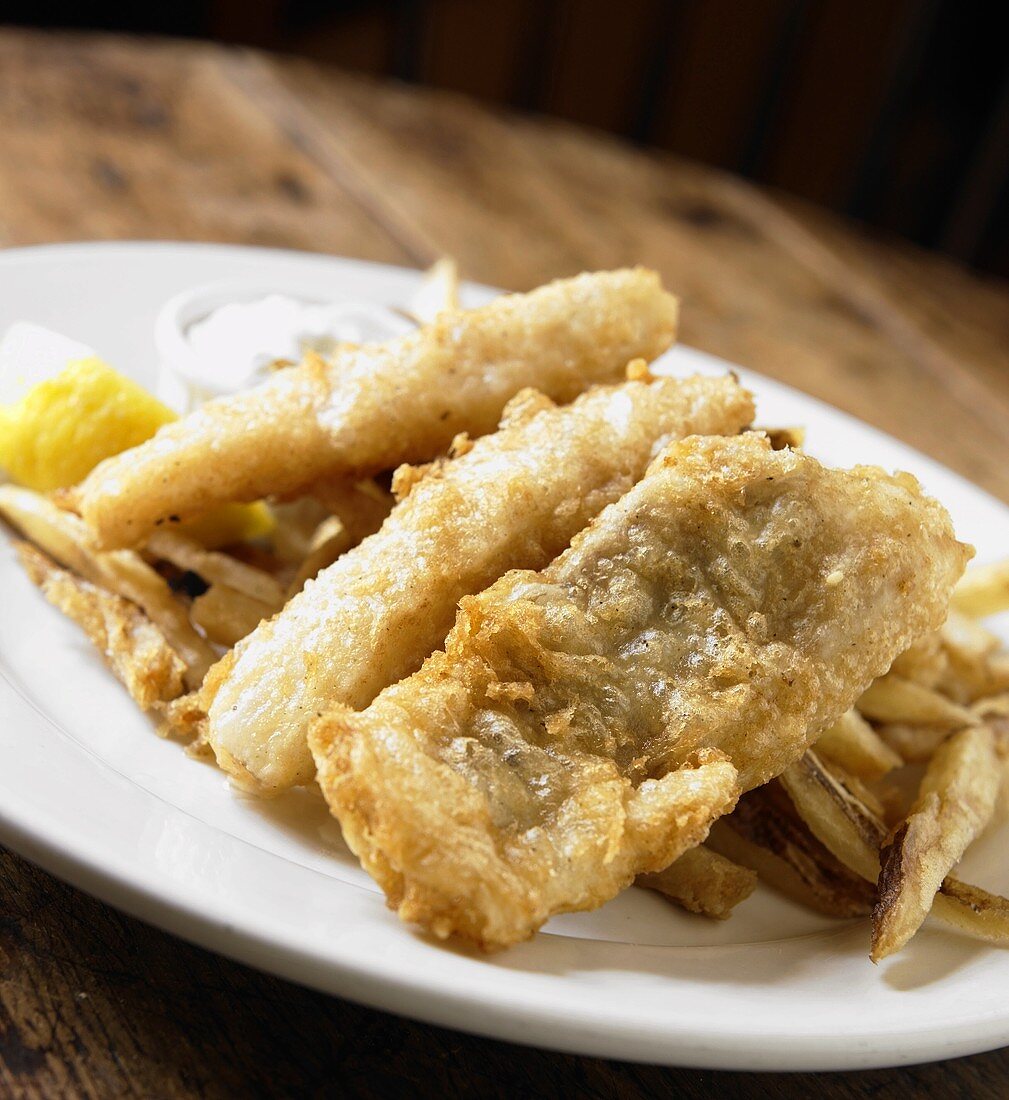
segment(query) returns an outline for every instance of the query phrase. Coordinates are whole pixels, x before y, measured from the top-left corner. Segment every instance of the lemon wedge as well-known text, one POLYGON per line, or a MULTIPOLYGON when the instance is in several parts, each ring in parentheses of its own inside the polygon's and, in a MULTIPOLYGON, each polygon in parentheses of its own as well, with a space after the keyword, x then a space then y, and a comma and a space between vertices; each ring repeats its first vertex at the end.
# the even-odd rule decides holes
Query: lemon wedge
POLYGON ((197 541, 209 549, 262 538, 271 534, 276 526, 275 515, 263 501, 249 504, 226 504, 193 520, 171 527, 197 541))
MULTIPOLYGON (((33 386, 15 403, 0 407, 0 467, 16 482, 41 493, 75 485, 104 459, 146 441, 163 425, 177 419, 177 414, 135 382, 121 374, 100 359, 92 356, 69 363, 60 373, 33 386)), ((210 548, 268 535, 274 527, 273 513, 261 502, 249 505, 229 504, 178 528, 210 548)))
POLYGON ((144 442, 164 424, 176 418, 174 413, 133 381, 119 374, 99 359, 93 357, 70 363, 61 373, 32 387, 18 402, 5 408, 0 426, 0 464, 17 483, 44 493, 76 483, 104 458, 144 442))

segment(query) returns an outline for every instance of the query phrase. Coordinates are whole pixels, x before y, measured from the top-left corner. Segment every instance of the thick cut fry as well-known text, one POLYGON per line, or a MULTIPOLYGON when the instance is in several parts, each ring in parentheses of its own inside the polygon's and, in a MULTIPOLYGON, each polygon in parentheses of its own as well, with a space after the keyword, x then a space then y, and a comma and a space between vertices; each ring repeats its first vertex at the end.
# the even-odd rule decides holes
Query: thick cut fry
POLYGON ((305 583, 334 562, 343 554, 379 529, 396 502, 393 494, 383 489, 372 478, 362 482, 319 483, 312 488, 317 500, 325 504, 333 514, 317 528, 287 592, 287 599, 291 599, 304 588, 305 583))
POLYGON ((268 607, 271 614, 282 606, 284 601, 284 588, 268 573, 224 553, 207 550, 198 543, 178 533, 166 530, 153 533, 144 546, 149 555, 168 561, 179 568, 197 573, 208 585, 222 585, 268 607))
POLYGON ((673 900, 689 911, 720 920, 728 919, 734 908, 752 894, 757 884, 757 875, 751 870, 714 851, 702 844, 686 851, 663 871, 642 875, 637 878, 636 885, 656 891, 673 900))
POLYGON ((288 601, 301 592, 307 582, 313 579, 355 544, 348 532, 337 516, 333 515, 321 523, 288 589, 287 597, 288 601))
POLYGON ((533 385, 556 400, 569 400, 593 383, 615 380, 631 358, 654 358, 669 347, 675 335, 677 304, 653 273, 638 269, 585 275, 551 284, 526 295, 505 296, 480 309, 441 315, 435 323, 387 344, 339 350, 331 364, 310 356, 301 366, 283 370, 255 389, 208 402, 183 419, 165 426, 150 441, 101 463, 78 487, 77 506, 105 548, 140 543, 156 526, 194 517, 221 503, 293 495, 321 477, 364 476, 405 462, 425 461, 444 450, 457 433, 483 434, 493 429, 507 400, 524 387, 533 385))
POLYGON ((459 294, 459 276, 456 262, 453 258, 446 256, 436 261, 425 273, 418 291, 413 295, 407 311, 420 323, 429 323, 435 321, 440 314, 446 311, 454 311, 460 309, 459 294))
POLYGON ((332 517, 332 512, 320 502, 309 496, 301 496, 293 500, 280 503, 273 503, 272 508, 276 521, 276 526, 270 537, 271 550, 282 566, 292 569, 298 568, 309 551, 316 532, 320 524, 332 517))
POLYGON ((926 919, 939 887, 969 845, 987 825, 994 811, 1000 776, 991 730, 986 726, 975 726, 956 733, 941 745, 931 761, 920 786, 918 798, 907 818, 882 850, 877 902, 874 909, 871 957, 876 962, 902 948, 926 919))
MULTIPOLYGON (((808 751, 799 763, 783 772, 780 780, 809 829, 826 848, 845 865, 872 883, 876 883, 880 869, 880 849, 887 837, 886 827, 859 799, 828 766, 808 751)), ((947 926, 972 937, 1003 946, 1009 946, 1009 900, 958 880, 949 874, 934 899, 931 914, 947 926)))
POLYGON ((844 918, 870 915, 874 896, 872 886, 841 863, 812 835, 779 785, 774 781, 745 794, 731 815, 715 823, 707 842, 714 850, 751 869, 764 881, 784 895, 826 915, 844 918))
POLYGON ((192 689, 200 684, 206 671, 216 658, 214 650, 193 628, 180 602, 175 598, 164 579, 133 551, 100 552, 95 549, 89 532, 80 517, 58 508, 47 498, 10 484, 0 487, 0 515, 19 529, 34 543, 59 563, 93 584, 137 604, 164 635, 169 645, 186 662, 186 685, 192 689))
POLYGON ((1009 946, 1009 899, 960 881, 951 876, 947 876, 933 902, 932 913, 946 925, 971 937, 1002 946, 1009 946))
POLYGON ((974 720, 969 710, 953 702, 938 692, 891 673, 875 681, 858 700, 857 709, 866 717, 882 723, 900 723, 912 725, 934 725, 950 730, 971 724, 974 720))
POLYGON ((879 817, 868 809, 853 790, 812 751, 807 751, 803 757, 781 774, 780 781, 801 816, 817 839, 845 865, 872 883, 876 882, 879 870, 879 849, 887 831, 879 817))
POLYGON ((821 734, 816 743, 816 751, 862 779, 869 781, 877 780, 902 764, 903 760, 891 747, 886 744, 858 712, 851 708, 821 734))
POLYGON ((80 626, 138 705, 144 710, 182 694, 184 664, 170 647, 159 629, 132 603, 60 568, 50 558, 26 542, 18 545, 19 557, 27 573, 51 603, 80 626))
POLYGON ((1009 609, 1009 559, 997 562, 973 567, 967 572, 958 585, 953 597, 953 606, 961 613, 978 618, 988 616, 1009 609))
POLYGON ((1009 655, 1001 651, 999 638, 974 619, 953 611, 939 634, 947 662, 946 670, 937 686, 945 694, 960 703, 968 704, 982 698, 1009 690, 1009 655))
POLYGON ((339 519, 348 539, 348 549, 379 529, 395 503, 393 495, 372 479, 352 481, 343 480, 323 480, 315 483, 311 488, 311 495, 339 519))
POLYGON ((885 723, 876 725, 876 733, 885 744, 901 758, 904 763, 917 764, 927 762, 949 734, 948 726, 916 726, 903 723, 885 723))
POLYGON ((903 680, 911 681, 925 688, 935 688, 947 673, 949 660, 944 646, 941 632, 932 632, 917 641, 895 660, 889 672, 903 680))
POLYGON ((466 598, 445 647, 416 674, 387 689, 361 714, 339 706, 314 725, 310 738, 322 789, 350 844, 402 916, 444 936, 455 931, 490 948, 528 937, 552 913, 597 907, 641 873, 663 869, 733 802, 734 770, 742 790, 758 785, 788 766, 916 636, 938 626, 969 551, 954 539, 947 514, 907 477, 889 478, 879 470, 831 471, 795 451, 772 451, 765 438, 752 433, 732 439, 692 439, 668 448, 639 484, 605 512, 544 572, 512 571, 477 597, 466 598), (681 828, 686 791, 698 788, 698 768, 689 765, 699 751, 725 753, 724 771, 681 828))
POLYGON ((512 412, 504 428, 477 441, 469 452, 428 472, 393 511, 381 531, 341 557, 273 618, 239 646, 233 673, 224 681, 210 712, 210 739, 224 768, 243 777, 254 776, 266 791, 312 780, 315 770, 305 739, 307 721, 333 701, 363 708, 385 686, 412 672, 447 636, 460 597, 478 591, 513 566, 541 567, 568 544, 574 534, 641 476, 660 441, 694 432, 739 431, 752 417, 752 399, 730 377, 628 383, 589 391, 570 406, 541 408, 520 397, 521 417, 512 412))
POLYGON ((964 660, 976 660, 994 653, 1002 646, 999 637, 976 620, 952 609, 938 636, 944 648, 964 660))
POLYGON ((269 618, 276 610, 276 605, 265 603, 224 584, 213 584, 206 592, 195 598, 190 609, 190 618, 212 641, 222 646, 231 647, 249 634, 265 619, 269 618))

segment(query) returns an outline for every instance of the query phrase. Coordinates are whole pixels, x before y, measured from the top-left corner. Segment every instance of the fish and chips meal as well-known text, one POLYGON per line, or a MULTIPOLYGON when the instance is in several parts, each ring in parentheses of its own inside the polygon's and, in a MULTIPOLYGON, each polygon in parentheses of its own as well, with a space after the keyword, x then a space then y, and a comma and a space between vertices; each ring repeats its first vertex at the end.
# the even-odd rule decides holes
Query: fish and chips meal
POLYGON ((586 274, 463 310, 453 263, 441 260, 385 341, 306 347, 300 362, 275 360, 253 385, 176 412, 93 356, 73 363, 0 408, 0 515, 18 534, 19 561, 49 602, 78 624, 158 731, 222 768, 242 790, 266 798, 298 785, 315 788, 340 824, 346 842, 405 922, 494 951, 530 938, 553 914, 594 909, 632 885, 658 892, 691 912, 722 921, 762 883, 825 916, 870 919, 869 956, 876 962, 901 949, 927 919, 994 944, 1009 945, 1009 901, 955 876, 966 850, 1000 816, 1009 788, 1009 654, 980 620, 1009 607, 1009 563, 964 570, 974 550, 957 540, 949 515, 910 475, 869 466, 829 469, 806 452, 801 428, 755 426, 755 400, 733 375, 667 378, 648 367, 674 343, 679 305, 654 273, 639 269, 586 274))

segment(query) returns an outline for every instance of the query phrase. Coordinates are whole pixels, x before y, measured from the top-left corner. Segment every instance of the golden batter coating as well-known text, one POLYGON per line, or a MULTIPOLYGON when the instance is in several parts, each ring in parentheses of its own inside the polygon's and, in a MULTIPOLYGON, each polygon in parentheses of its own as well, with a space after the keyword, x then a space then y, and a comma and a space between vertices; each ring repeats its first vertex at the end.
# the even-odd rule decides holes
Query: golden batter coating
POLYGON ((554 913, 597 907, 644 873, 660 870, 704 837, 711 820, 731 807, 737 795, 781 772, 916 638, 940 625, 970 550, 956 541, 947 513, 907 475, 890 477, 874 467, 836 472, 795 451, 772 451, 765 437, 751 433, 732 439, 694 438, 669 447, 639 484, 600 516, 543 572, 511 571, 478 596, 465 598, 446 644, 415 675, 385 690, 361 714, 339 705, 315 724, 309 735, 322 789, 350 845, 402 915, 443 937, 456 932, 490 949, 523 940, 554 913))
POLYGON ((506 402, 523 387, 534 386, 555 400, 568 401, 595 382, 615 381, 633 357, 655 358, 670 346, 676 333, 677 303, 653 272, 637 269, 587 274, 556 282, 524 295, 503 296, 481 309, 442 314, 435 322, 389 344, 342 349, 329 364, 311 355, 301 366, 284 369, 255 389, 209 402, 181 420, 165 426, 149 441, 99 464, 71 497, 104 548, 137 545, 155 526, 189 519, 223 503, 294 494, 319 478, 369 474, 406 462, 425 461, 444 451, 458 432, 480 435, 493 429, 506 402))
POLYGON ((29 577, 41 590, 48 601, 81 627, 141 709, 150 710, 182 695, 185 665, 168 643, 163 633, 137 605, 58 566, 54 560, 27 542, 21 542, 17 547, 19 557, 29 577))
POLYGON ((268 792, 313 779, 315 768, 306 743, 307 723, 334 701, 362 709, 383 688, 413 671, 447 637, 461 597, 481 590, 510 568, 546 566, 596 514, 633 486, 664 442, 693 433, 736 433, 752 421, 752 397, 729 376, 721 378, 659 379, 593 388, 569 406, 557 407, 526 391, 506 409, 503 428, 457 450, 458 457, 431 465, 419 478, 398 477, 400 492, 409 490, 379 530, 326 569, 282 610, 238 645, 232 670, 222 681, 210 710, 208 736, 222 766, 244 782, 268 792))

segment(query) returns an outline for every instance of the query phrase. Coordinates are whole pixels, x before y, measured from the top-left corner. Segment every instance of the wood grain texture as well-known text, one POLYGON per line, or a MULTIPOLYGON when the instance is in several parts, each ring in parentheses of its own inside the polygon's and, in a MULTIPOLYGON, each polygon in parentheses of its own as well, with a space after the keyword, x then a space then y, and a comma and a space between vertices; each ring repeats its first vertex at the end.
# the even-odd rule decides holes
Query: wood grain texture
MULTIPOLYGON (((368 82, 299 62, 201 46, 0 31, 0 245, 127 237, 198 239, 287 246, 415 265, 452 252, 468 277, 519 290, 585 268, 640 262, 656 266, 684 299, 684 340, 799 386, 909 441, 1009 501, 1009 292, 931 256, 867 239, 828 217, 723 176, 559 124, 502 116, 458 98, 368 82)), ((396 1019, 265 976, 176 940, 72 890, 10 853, 0 853, 0 1097, 224 1097, 422 1094, 500 1096, 530 1095, 804 1097, 1003 1096, 1009 1051, 914 1069, 842 1075, 744 1075, 641 1067, 527 1050, 396 1019)))

